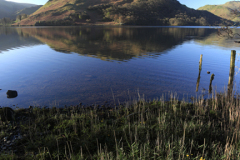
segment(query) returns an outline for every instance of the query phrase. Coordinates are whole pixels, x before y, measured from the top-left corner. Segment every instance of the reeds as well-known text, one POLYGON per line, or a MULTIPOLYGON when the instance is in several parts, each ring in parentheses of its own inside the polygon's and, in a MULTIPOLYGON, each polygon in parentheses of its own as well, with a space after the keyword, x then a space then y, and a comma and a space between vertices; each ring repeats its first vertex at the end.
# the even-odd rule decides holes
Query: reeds
MULTIPOLYGON (((219 159, 240 159, 240 154, 239 137, 240 131, 239 127, 240 119, 240 105, 238 96, 230 97, 226 94, 215 94, 209 99, 199 98, 190 103, 185 101, 178 101, 174 96, 168 101, 164 101, 164 98, 147 102, 141 99, 133 104, 129 107, 122 105, 114 108, 103 106, 99 107, 95 106, 87 107, 80 105, 61 108, 41 108, 35 107, 27 114, 23 117, 18 115, 16 124, 20 129, 21 135, 26 134, 25 137, 16 141, 13 149, 17 152, 10 154, 1 154, 0 159, 8 159, 11 154, 12 159, 45 159, 58 160, 65 159, 69 160, 86 159, 92 159, 109 160, 116 159, 120 160, 139 159, 143 160, 154 159, 158 160, 177 159, 219 159)), ((0 138, 2 139, 10 130, 5 123, 0 126, 1 131, 0 138)))

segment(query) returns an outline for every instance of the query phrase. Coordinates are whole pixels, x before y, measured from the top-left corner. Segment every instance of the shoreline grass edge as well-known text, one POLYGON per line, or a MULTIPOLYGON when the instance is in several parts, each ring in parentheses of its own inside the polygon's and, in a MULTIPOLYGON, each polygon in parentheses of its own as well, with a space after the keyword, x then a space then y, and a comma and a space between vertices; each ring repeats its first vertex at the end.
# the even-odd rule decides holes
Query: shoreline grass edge
POLYGON ((214 95, 209 99, 205 99, 201 98, 195 99, 192 102, 180 101, 173 97, 168 102, 163 99, 146 102, 143 98, 129 106, 123 105, 114 108, 106 106, 84 107, 80 104, 63 108, 43 108, 35 107, 28 109, 21 109, 15 110, 15 120, 11 121, 0 121, 0 160, 5 159, 48 159, 55 160, 68 159, 66 160, 99 159, 103 160, 122 159, 154 159, 159 160, 174 159, 199 159, 197 160, 210 159, 240 159, 239 137, 240 133, 240 102, 238 96, 233 97, 223 93, 214 95))

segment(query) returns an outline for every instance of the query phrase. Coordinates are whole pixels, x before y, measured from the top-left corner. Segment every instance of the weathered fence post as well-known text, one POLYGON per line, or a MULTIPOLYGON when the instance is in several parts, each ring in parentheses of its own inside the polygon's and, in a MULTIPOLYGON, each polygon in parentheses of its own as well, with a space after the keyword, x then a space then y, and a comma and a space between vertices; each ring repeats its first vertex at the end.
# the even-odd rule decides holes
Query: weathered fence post
POLYGON ((235 68, 235 64, 236 52, 235 50, 231 50, 230 66, 229 76, 228 87, 228 96, 231 96, 232 95, 233 87, 233 83, 235 68))
POLYGON ((196 92, 198 92, 199 85, 200 81, 200 76, 202 68, 202 59, 203 55, 201 53, 200 57, 199 66, 199 72, 196 86, 196 92))
POLYGON ((213 74, 212 73, 210 80, 209 89, 209 93, 213 92, 212 91, 212 82, 213 80, 215 75, 213 74))

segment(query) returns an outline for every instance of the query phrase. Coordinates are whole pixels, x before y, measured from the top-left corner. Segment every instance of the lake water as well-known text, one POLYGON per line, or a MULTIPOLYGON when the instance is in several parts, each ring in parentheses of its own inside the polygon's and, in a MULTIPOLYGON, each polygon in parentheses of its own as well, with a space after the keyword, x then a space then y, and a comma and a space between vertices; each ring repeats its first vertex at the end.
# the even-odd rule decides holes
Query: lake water
MULTIPOLYGON (((216 74, 212 83, 212 89, 221 92, 227 89, 230 67, 230 62, 231 50, 237 50, 235 74, 234 75, 234 91, 239 92, 239 63, 238 59, 240 48, 240 43, 234 43, 234 40, 219 38, 217 35, 217 29, 205 27, 131 27, 125 26, 123 27, 46 27, 0 28, 0 90, 0 106, 4 106, 25 108, 30 105, 41 106, 53 106, 75 105, 81 102, 84 104, 102 104, 106 101, 113 104, 121 103, 137 99, 139 95, 147 99, 158 99, 164 95, 168 97, 169 93, 176 93, 180 99, 208 93, 211 74, 216 74), (9 90, 16 90, 18 94, 17 98, 7 98, 6 92, 9 90), (203 54, 202 69, 199 76, 199 62, 201 53, 203 54), (212 72, 207 75, 207 71, 212 72)), ((240 33, 239 29, 233 30, 240 33)))

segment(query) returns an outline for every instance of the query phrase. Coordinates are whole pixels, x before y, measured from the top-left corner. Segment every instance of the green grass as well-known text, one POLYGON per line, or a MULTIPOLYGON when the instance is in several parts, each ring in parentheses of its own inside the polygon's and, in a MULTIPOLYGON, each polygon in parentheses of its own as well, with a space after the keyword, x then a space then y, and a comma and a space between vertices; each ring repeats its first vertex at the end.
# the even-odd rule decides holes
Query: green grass
POLYGON ((11 123, 9 122, 1 122, 0 127, 0 140, 7 136, 14 128, 19 127, 23 138, 16 141, 13 149, 16 153, 1 154, 0 159, 69 159, 73 160, 82 159, 100 159, 104 160, 113 159, 125 160, 132 159, 155 159, 159 160, 182 159, 190 160, 197 159, 214 159, 218 160, 223 159, 240 159, 239 134, 240 134, 239 115, 239 99, 227 96, 226 94, 217 94, 210 99, 206 100, 200 98, 191 102, 179 101, 173 97, 171 100, 166 102, 162 99, 149 102, 142 100, 134 103, 130 106, 126 105, 119 105, 118 109, 105 106, 98 108, 84 107, 80 105, 61 108, 43 108, 35 107, 31 110, 16 110, 16 122, 11 123))
POLYGON ((206 5, 197 9, 200 10, 211 10, 217 7, 214 5, 206 5))

